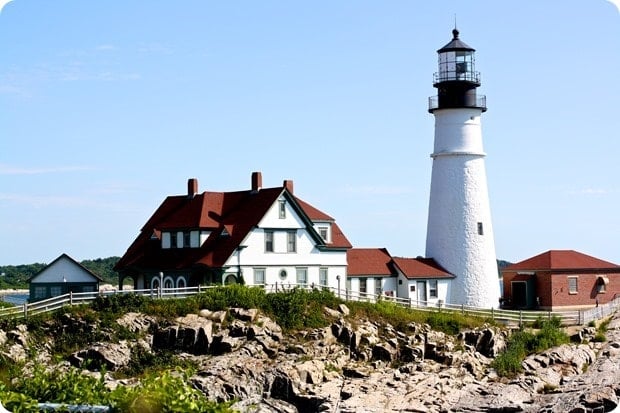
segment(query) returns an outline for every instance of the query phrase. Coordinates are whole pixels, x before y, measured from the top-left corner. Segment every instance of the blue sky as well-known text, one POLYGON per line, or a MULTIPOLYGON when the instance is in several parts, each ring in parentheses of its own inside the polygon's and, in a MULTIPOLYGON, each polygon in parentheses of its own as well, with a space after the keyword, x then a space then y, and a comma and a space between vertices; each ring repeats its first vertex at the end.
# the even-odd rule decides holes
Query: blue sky
POLYGON ((50 262, 64 252, 79 260, 122 254, 166 195, 185 194, 187 178, 197 177, 201 190, 227 191, 249 188, 251 171, 262 171, 264 186, 279 186, 285 178, 295 181, 295 194, 334 217, 354 246, 387 248, 394 256, 424 255, 434 119, 427 111, 427 98, 435 93, 431 77, 437 69, 436 50, 450 41, 455 13, 462 40, 477 49, 477 63, 489 107, 482 120, 497 257, 515 262, 550 249, 573 249, 620 264, 620 79, 620 12, 606 0, 490 1, 235 1, 149 1, 15 0, 4 6, 0 18, 0 265, 50 262))

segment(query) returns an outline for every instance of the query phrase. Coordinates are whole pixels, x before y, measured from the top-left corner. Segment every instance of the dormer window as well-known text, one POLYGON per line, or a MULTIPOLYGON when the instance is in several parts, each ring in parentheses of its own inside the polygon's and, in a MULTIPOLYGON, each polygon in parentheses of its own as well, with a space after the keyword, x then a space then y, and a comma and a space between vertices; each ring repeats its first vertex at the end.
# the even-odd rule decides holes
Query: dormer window
POLYGON ((286 217, 286 201, 284 200, 280 200, 278 204, 279 218, 281 219, 285 219, 286 217))
POLYGON ((330 227, 328 224, 324 224, 316 227, 316 229, 320 236, 326 243, 330 243, 331 241, 330 227))
POLYGON ((170 235, 170 248, 177 248, 177 232, 171 232, 170 235))

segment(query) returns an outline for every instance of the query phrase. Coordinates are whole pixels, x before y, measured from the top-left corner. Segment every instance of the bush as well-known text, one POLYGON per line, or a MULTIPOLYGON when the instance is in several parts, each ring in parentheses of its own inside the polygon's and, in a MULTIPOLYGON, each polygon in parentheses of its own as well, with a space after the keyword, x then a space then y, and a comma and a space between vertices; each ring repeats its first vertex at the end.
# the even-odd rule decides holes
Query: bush
POLYGON ((568 343, 570 340, 568 336, 561 327, 561 319, 556 317, 547 320, 541 319, 537 320, 541 329, 535 334, 524 330, 520 330, 512 334, 508 340, 506 350, 502 353, 493 361, 492 366, 500 376, 512 377, 522 371, 522 363, 525 357, 531 354, 543 351, 559 345, 568 343))
POLYGON ((38 412, 38 402, 57 403, 69 405, 84 404, 112 406, 113 411, 133 413, 168 412, 230 412, 230 403, 220 404, 210 401, 199 391, 192 386, 185 371, 172 371, 151 373, 135 387, 119 386, 112 392, 105 386, 103 380, 81 374, 79 370, 72 368, 66 371, 47 371, 37 366, 30 377, 20 377, 15 381, 0 386, 0 397, 11 412, 38 412))
POLYGON ((231 285, 212 288, 207 290, 196 297, 201 308, 206 308, 215 311, 224 310, 231 307, 250 308, 265 308, 266 302, 266 294, 264 289, 259 287, 248 287, 241 285, 231 285))

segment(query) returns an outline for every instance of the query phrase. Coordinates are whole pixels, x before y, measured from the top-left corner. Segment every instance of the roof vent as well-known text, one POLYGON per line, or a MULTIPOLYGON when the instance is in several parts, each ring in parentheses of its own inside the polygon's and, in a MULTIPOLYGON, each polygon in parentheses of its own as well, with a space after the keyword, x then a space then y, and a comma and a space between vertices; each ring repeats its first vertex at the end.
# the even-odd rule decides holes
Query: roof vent
POLYGON ((251 188, 252 192, 258 192, 262 187, 262 173, 260 172, 253 172, 251 178, 251 188))
POLYGON ((195 178, 191 178, 189 179, 188 180, 188 190, 187 194, 188 198, 192 199, 198 192, 198 180, 195 178))

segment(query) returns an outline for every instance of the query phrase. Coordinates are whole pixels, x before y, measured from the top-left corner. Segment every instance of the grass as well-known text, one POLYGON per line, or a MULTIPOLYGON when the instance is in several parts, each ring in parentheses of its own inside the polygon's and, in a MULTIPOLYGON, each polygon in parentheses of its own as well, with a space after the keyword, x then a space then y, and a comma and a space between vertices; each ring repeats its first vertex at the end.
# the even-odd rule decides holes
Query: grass
POLYGON ((438 312, 417 310, 402 306, 390 301, 379 301, 378 303, 358 302, 346 302, 353 316, 383 321, 390 324, 400 331, 409 331, 411 323, 424 324, 428 324, 432 329, 443 332, 447 334, 454 335, 465 329, 477 328, 487 324, 493 324, 490 320, 477 317, 467 316, 460 313, 448 311, 438 312))
POLYGON ((563 344, 569 343, 570 339, 561 326, 561 319, 558 317, 553 317, 547 320, 542 319, 538 320, 536 324, 540 329, 536 332, 529 331, 522 329, 512 334, 508 340, 506 350, 495 358, 491 366, 497 371, 498 375, 506 377, 513 377, 523 371, 522 362, 530 354, 541 352, 555 346, 563 344))

